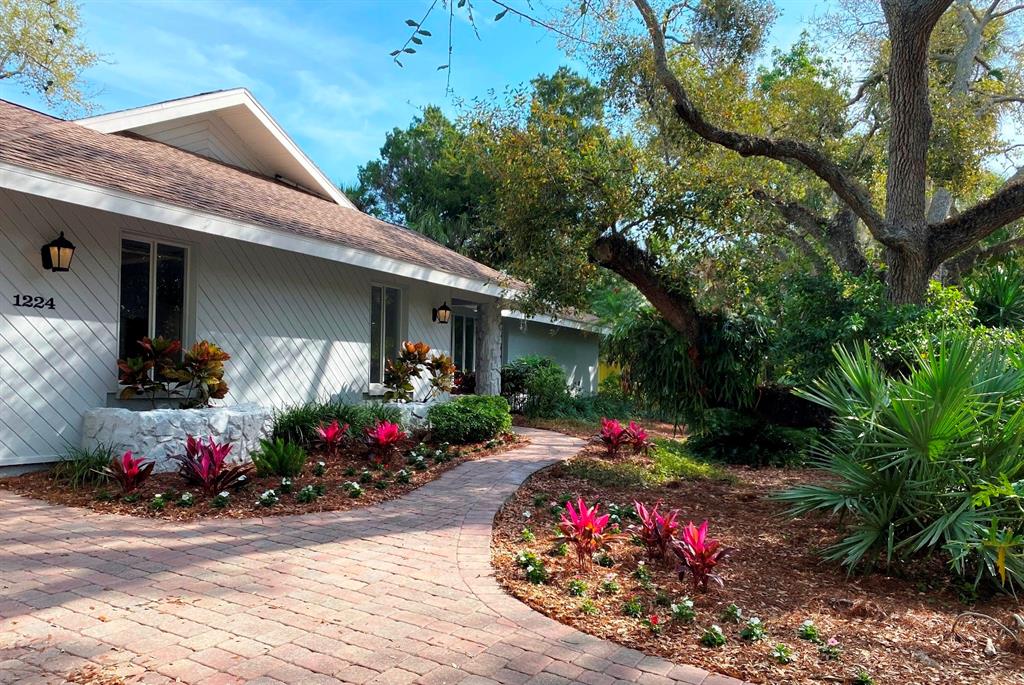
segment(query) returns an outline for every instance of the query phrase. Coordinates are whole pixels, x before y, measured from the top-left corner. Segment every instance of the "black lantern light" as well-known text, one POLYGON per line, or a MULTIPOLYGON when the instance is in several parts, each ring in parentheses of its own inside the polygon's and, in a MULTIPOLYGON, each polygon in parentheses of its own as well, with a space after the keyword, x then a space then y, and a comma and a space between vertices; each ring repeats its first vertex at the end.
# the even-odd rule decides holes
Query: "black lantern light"
POLYGON ((48 269, 54 272, 65 272, 69 271, 75 248, 73 244, 64 237, 63 231, 61 231, 59 237, 45 245, 41 249, 42 264, 44 269, 48 269))
POLYGON ((446 302, 444 302, 441 307, 432 310, 432 320, 437 323, 442 324, 447 324, 450 322, 451 314, 451 309, 448 307, 446 302))

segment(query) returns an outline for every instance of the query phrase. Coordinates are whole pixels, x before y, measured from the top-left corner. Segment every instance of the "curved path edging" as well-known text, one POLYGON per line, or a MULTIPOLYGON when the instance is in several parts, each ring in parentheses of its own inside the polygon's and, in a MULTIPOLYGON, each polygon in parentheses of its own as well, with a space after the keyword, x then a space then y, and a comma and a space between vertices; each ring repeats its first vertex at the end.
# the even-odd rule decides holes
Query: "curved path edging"
POLYGON ((520 429, 532 442, 515 450, 463 464, 401 498, 369 508, 293 516, 180 523, 106 515, 61 507, 0 492, 0 683, 59 683, 72 671, 88 667, 124 677, 128 682, 225 684, 238 683, 497 683, 543 685, 577 682, 599 685, 623 683, 706 685, 741 685, 741 681, 661 659, 579 632, 538 613, 505 593, 495 580, 489 557, 493 516, 527 476, 579 451, 583 441, 548 431, 520 429))

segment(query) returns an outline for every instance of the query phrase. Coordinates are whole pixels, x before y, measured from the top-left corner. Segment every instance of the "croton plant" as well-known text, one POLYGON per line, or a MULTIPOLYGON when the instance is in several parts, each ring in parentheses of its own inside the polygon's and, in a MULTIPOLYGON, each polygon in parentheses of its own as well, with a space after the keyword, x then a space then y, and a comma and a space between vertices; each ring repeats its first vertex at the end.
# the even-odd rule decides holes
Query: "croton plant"
POLYGON ((402 345, 397 358, 386 360, 384 372, 385 400, 404 402, 413 401, 415 389, 414 379, 421 378, 425 372, 429 380, 430 390, 424 399, 427 400, 454 389, 456 367, 451 357, 443 353, 436 353, 430 357, 430 347, 426 343, 405 341, 402 345))
POLYGON ((118 360, 120 399, 130 399, 141 395, 146 396, 155 404, 156 397, 162 395, 183 397, 182 408, 210 406, 210 399, 222 399, 228 394, 228 386, 224 379, 224 362, 230 359, 230 355, 218 346, 206 340, 199 341, 192 345, 179 360, 182 348, 181 342, 161 337, 153 338, 146 337, 138 342, 142 355, 118 360))

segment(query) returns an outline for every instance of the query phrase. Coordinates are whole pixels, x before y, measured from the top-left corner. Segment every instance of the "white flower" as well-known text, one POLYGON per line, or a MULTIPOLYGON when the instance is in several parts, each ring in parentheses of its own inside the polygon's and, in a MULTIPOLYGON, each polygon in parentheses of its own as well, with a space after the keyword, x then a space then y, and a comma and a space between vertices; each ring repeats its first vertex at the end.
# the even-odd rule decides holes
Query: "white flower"
POLYGON ((163 494, 161 493, 156 493, 153 498, 154 500, 158 500, 163 498, 163 494))
POLYGON ((761 620, 757 617, 753 617, 748 620, 748 625, 754 626, 755 625, 759 625, 761 624, 761 620))
POLYGON ((324 461, 318 461, 317 464, 320 467, 325 467, 326 465, 324 461))
POLYGON ((227 498, 229 497, 229 492, 227 491, 220 491, 222 492, 218 493, 218 497, 227 498))
POLYGON ((531 516, 531 512, 527 511, 524 511, 523 513, 523 517, 527 519, 529 519, 531 516))
POLYGON ((813 620, 810 619, 806 620, 801 624, 805 627, 811 627, 814 625, 813 620))

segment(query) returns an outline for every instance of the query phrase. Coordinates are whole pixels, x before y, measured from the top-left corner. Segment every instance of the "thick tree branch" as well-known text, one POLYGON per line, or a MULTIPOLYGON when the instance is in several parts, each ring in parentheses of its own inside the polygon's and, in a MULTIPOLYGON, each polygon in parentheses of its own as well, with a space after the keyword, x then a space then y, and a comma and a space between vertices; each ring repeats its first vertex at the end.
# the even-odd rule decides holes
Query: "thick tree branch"
POLYGON ((1024 216, 1024 182, 1019 180, 1004 187, 988 199, 945 221, 930 227, 929 238, 929 257, 936 266, 991 234, 996 230, 1024 216))
POLYGON ((704 139, 732 150, 743 156, 760 156, 783 161, 796 161, 804 165, 827 184, 865 223, 880 242, 887 245, 899 245, 900 235, 893 231, 873 205, 868 190, 820 150, 800 141, 785 139, 775 139, 723 129, 706 120, 701 112, 691 102, 685 89, 669 66, 662 27, 648 0, 633 0, 642 16, 651 38, 657 76, 672 98, 676 113, 687 126, 704 139))
POLYGON ((683 285, 670 281, 663 276, 653 256, 619 233, 613 232, 597 238, 590 251, 591 261, 618 274, 637 287, 667 322, 692 344, 696 344, 700 331, 700 318, 692 296, 683 285))

